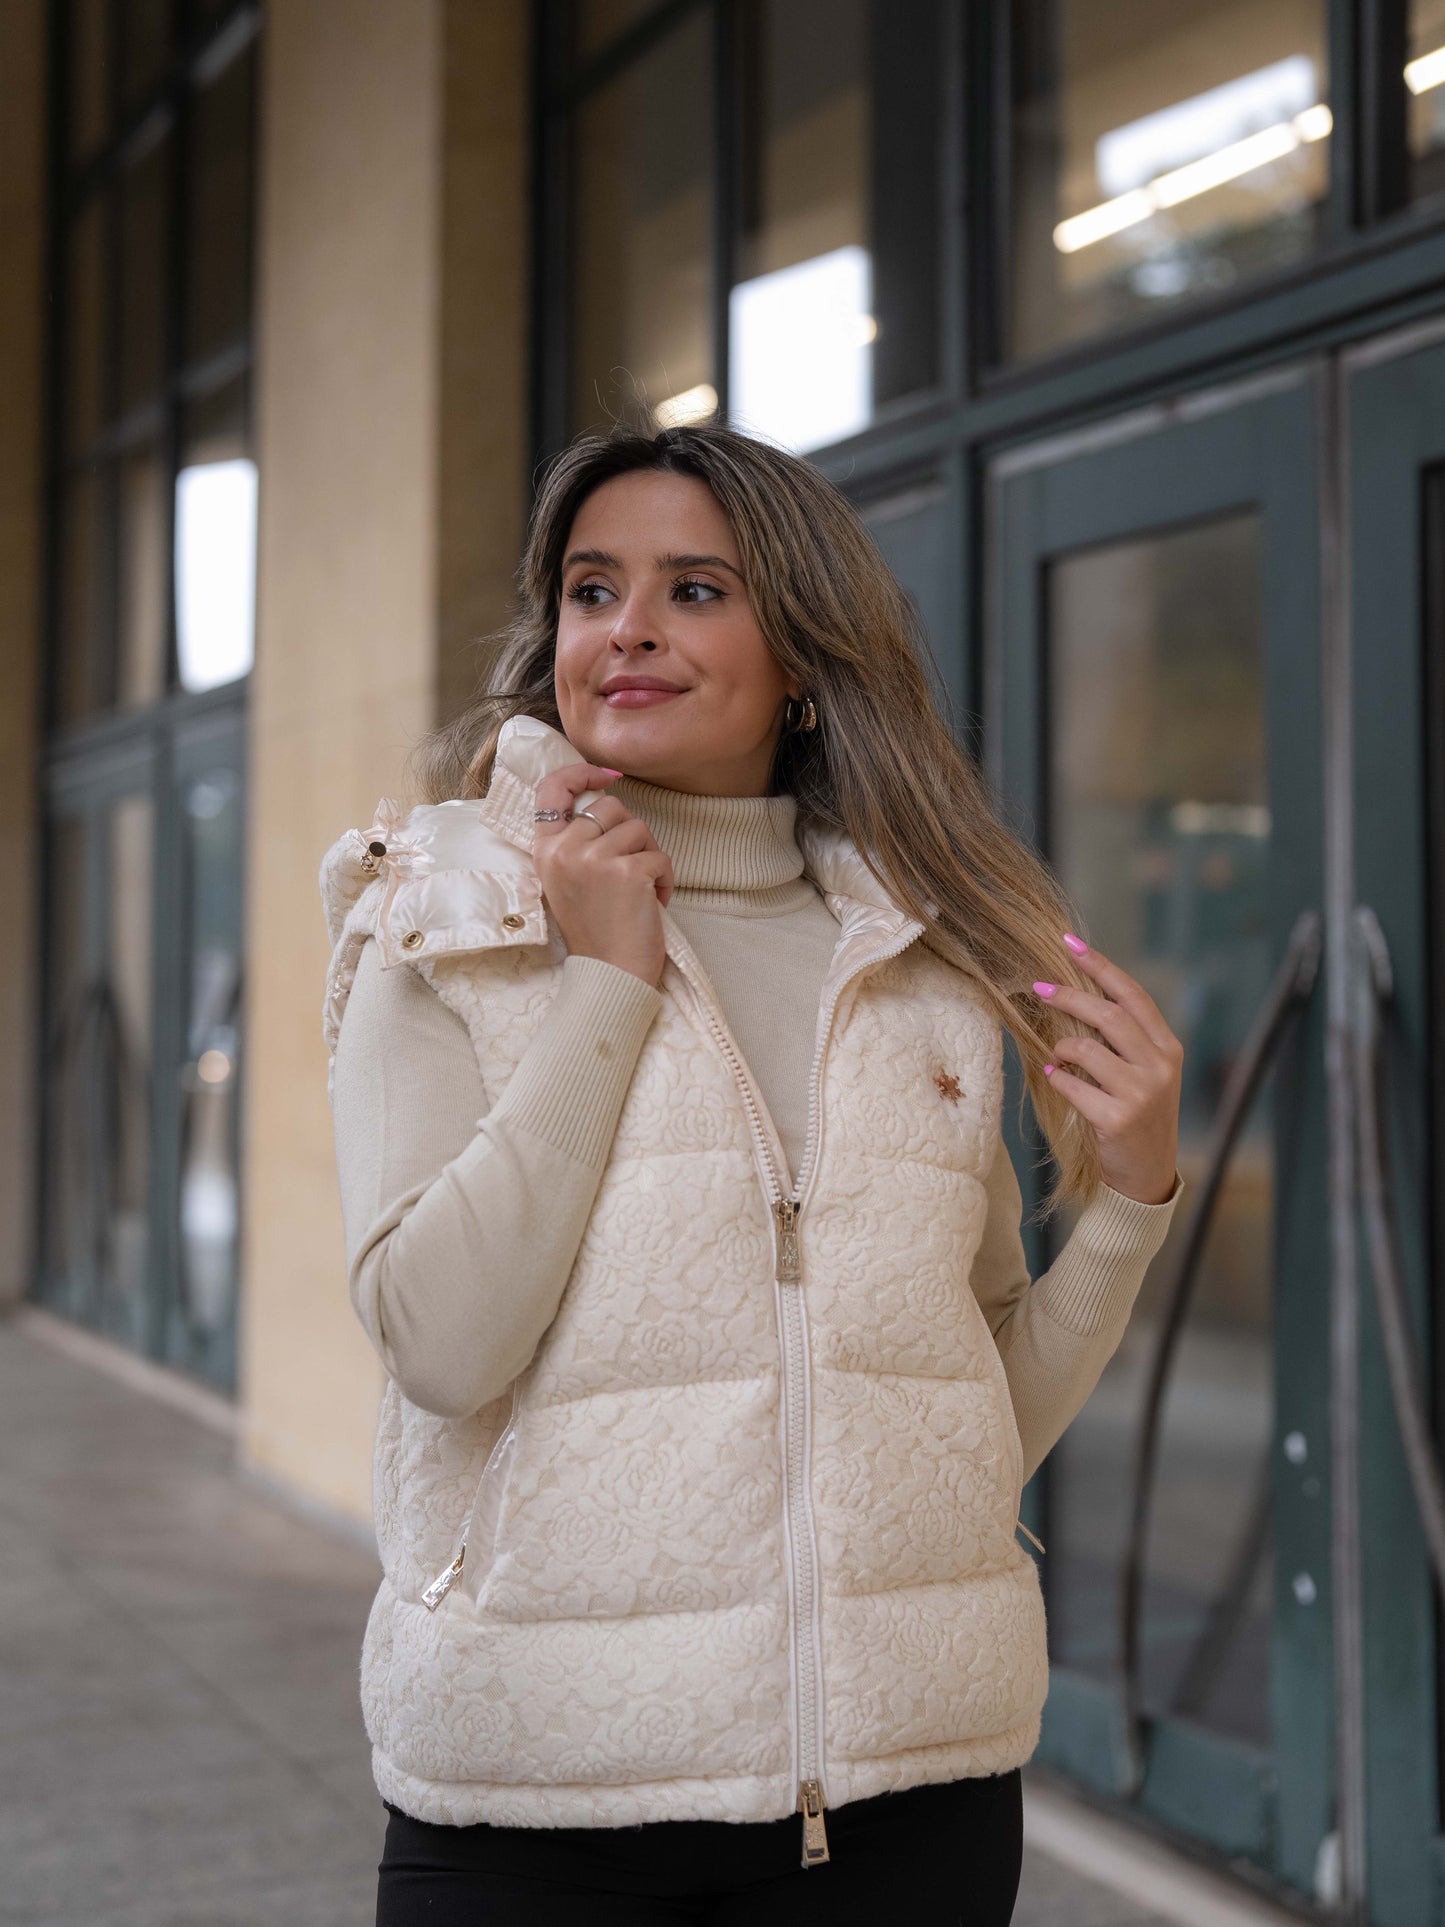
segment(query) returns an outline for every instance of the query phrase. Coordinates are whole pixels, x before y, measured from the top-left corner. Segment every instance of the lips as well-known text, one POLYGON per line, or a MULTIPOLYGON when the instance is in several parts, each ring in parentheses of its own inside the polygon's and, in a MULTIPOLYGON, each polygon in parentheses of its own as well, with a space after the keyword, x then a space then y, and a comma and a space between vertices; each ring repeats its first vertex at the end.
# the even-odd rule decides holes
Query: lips
POLYGON ((686 692, 675 686, 666 684, 658 680, 640 680, 620 684, 602 691, 603 699, 609 707, 620 709, 644 708, 669 701, 686 692))

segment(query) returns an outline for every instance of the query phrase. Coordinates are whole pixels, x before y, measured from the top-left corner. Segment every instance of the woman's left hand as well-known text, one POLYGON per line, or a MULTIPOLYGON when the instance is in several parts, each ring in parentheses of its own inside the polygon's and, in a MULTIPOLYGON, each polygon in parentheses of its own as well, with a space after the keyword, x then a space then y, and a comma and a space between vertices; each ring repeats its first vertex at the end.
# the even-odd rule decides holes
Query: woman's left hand
POLYGON ((1096 1130, 1105 1182, 1115 1190, 1145 1204, 1165 1203, 1174 1192, 1183 1048, 1150 996, 1132 976, 1075 937, 1068 945, 1079 967, 1097 983, 1100 993, 1039 982, 1033 988, 1047 1003, 1094 1028, 1099 1036, 1062 1035, 1054 1045, 1055 1066, 1048 1071, 1053 1084, 1096 1130), (1063 1062, 1075 1063, 1097 1080, 1095 1085, 1060 1067, 1063 1062))

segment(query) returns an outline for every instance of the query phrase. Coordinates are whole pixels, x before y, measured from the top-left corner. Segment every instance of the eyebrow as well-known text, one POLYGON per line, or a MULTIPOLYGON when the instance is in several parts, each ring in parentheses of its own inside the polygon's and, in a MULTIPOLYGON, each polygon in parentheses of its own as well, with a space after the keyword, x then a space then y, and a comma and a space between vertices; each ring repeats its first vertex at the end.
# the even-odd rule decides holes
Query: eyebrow
MULTIPOLYGON (((741 572, 721 557, 716 555, 670 552, 656 558, 655 567, 660 571, 677 568, 713 566, 726 570, 742 580, 741 572)), ((602 567, 623 568, 621 558, 612 553, 596 549, 584 549, 571 552, 563 564, 564 570, 575 563, 586 563, 602 567)))

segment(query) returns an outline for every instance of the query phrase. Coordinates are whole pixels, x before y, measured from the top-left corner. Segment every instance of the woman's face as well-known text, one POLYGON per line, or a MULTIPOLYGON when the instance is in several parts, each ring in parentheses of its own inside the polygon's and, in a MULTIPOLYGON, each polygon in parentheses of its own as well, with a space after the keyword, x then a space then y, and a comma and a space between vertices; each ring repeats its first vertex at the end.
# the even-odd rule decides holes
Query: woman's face
POLYGON ((693 476, 645 471, 613 478, 595 489, 578 509, 564 553, 555 671, 556 696, 564 733, 585 759, 670 788, 705 794, 764 794, 787 696, 801 690, 777 665, 753 616, 728 518, 707 485, 693 476))

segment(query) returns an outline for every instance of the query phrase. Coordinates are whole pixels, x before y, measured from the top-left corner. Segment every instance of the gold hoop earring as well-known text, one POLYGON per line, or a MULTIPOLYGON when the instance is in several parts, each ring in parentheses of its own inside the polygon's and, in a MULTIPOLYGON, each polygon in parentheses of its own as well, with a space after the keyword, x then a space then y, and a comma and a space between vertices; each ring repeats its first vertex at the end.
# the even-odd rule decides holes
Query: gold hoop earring
POLYGON ((795 712, 794 706, 798 699, 788 696, 785 712, 785 728, 789 733, 806 732, 812 731, 817 725, 817 711, 812 697, 805 695, 801 700, 800 710, 795 712))

